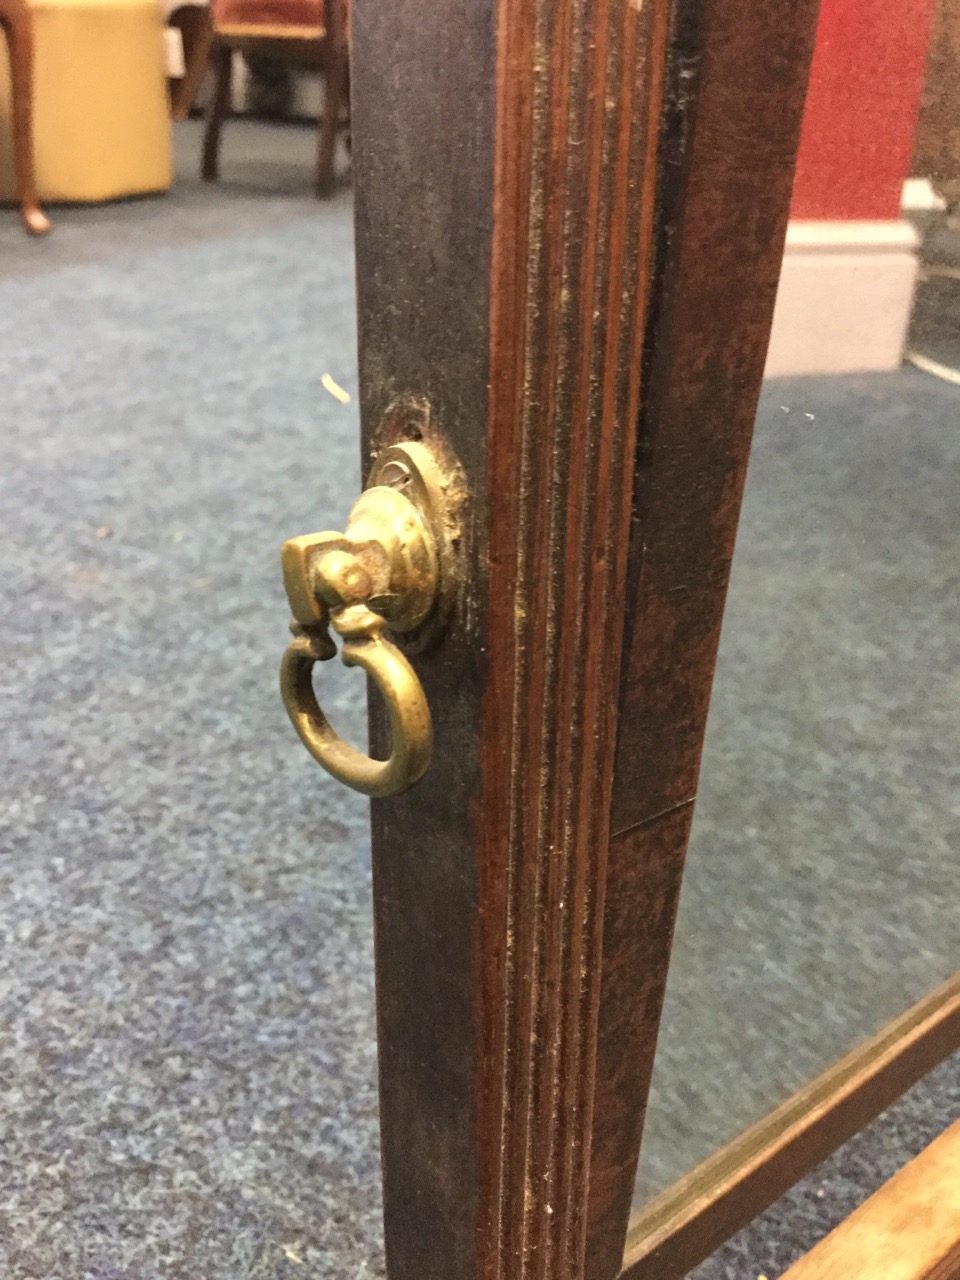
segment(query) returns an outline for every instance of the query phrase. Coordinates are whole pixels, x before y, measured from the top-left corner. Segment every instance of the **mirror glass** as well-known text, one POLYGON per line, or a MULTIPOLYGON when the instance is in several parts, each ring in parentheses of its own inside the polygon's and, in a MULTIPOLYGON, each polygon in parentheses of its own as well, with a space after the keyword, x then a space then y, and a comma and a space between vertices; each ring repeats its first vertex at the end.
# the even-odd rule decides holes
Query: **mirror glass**
POLYGON ((895 372, 768 379, 763 389, 736 549, 638 1180, 638 1203, 659 1192, 960 968, 956 905, 960 897, 960 431, 960 272, 944 273, 931 261, 917 295, 910 350, 954 369, 954 379, 908 363, 895 372))

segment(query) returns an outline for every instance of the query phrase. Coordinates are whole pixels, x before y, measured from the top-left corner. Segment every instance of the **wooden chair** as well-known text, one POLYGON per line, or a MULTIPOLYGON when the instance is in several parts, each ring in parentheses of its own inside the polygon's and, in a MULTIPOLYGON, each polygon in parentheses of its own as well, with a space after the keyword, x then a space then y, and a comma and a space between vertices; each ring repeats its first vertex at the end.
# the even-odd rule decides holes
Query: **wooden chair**
POLYGON ((0 21, 7 43, 9 55, 14 159, 17 193, 23 225, 30 234, 41 235, 49 231, 51 224, 40 208, 36 184, 33 149, 33 41, 32 18, 26 0, 0 0, 0 21))
POLYGON ((184 51, 184 75, 171 85, 171 115, 173 120, 182 121, 189 118, 190 111, 200 89, 208 68, 214 39, 214 30, 209 5, 186 0, 183 4, 173 3, 167 17, 168 26, 179 29, 184 51))
POLYGON ((349 101, 347 12, 344 0, 215 0, 213 7, 213 34, 212 55, 216 77, 214 97, 209 113, 203 148, 202 177, 209 182, 219 177, 219 152, 222 127, 230 106, 233 53, 237 51, 270 54, 296 67, 323 71, 325 78, 324 105, 320 116, 316 184, 317 195, 328 195, 334 184, 334 155, 337 130, 348 118, 349 101))

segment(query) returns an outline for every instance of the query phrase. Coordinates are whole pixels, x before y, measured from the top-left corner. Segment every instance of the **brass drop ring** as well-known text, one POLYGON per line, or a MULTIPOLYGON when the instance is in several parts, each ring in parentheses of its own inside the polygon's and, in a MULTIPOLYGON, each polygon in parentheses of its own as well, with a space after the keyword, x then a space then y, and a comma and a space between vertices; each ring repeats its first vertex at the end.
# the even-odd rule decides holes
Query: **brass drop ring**
POLYGON ((360 666, 375 683, 387 708, 391 737, 391 751, 387 760, 376 760, 348 744, 333 730, 317 699, 312 680, 314 665, 332 654, 332 647, 318 645, 316 637, 301 629, 285 652, 281 663, 281 691, 284 704, 297 733, 311 755, 330 774, 348 786, 370 796, 382 797, 397 794, 416 784, 429 767, 432 750, 432 720, 424 691, 408 659, 384 634, 384 619, 361 604, 332 612, 331 622, 344 639, 342 659, 346 666, 360 666))

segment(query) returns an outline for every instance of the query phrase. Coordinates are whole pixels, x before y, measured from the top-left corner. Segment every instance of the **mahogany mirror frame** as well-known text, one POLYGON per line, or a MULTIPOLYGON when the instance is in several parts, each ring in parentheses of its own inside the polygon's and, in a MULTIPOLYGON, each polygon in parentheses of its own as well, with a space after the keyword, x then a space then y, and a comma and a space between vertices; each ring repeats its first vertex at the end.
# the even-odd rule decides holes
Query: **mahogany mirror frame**
MULTIPOLYGON (((630 1219, 630 1209, 735 534, 777 285, 818 0, 430 0, 353 0, 352 72, 362 439, 365 467, 383 446, 413 438, 458 461, 470 495, 460 539, 463 586, 444 640, 412 658, 435 716, 435 762, 412 792, 371 802, 385 1235, 389 1280, 676 1280, 960 1044, 960 981, 949 983, 630 1219)), ((387 730, 374 704, 370 737, 384 749, 387 730)))

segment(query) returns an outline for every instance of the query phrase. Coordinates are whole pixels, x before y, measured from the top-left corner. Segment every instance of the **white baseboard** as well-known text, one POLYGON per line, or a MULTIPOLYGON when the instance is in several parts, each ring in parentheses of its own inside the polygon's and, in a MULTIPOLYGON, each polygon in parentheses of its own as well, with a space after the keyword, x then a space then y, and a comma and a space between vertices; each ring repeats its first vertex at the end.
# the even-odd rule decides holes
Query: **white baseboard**
POLYGON ((294 90, 291 114, 298 118, 312 119, 318 117, 322 108, 323 94, 323 84, 321 78, 315 74, 301 73, 296 74, 294 78, 294 90))
POLYGON ((903 211, 926 212, 943 212, 947 207, 946 200, 936 192, 930 180, 926 178, 916 177, 906 179, 903 186, 901 206, 903 211))
POLYGON ((918 236, 908 221, 793 221, 789 225, 765 375, 780 376, 894 370, 901 364, 918 269, 918 236))

